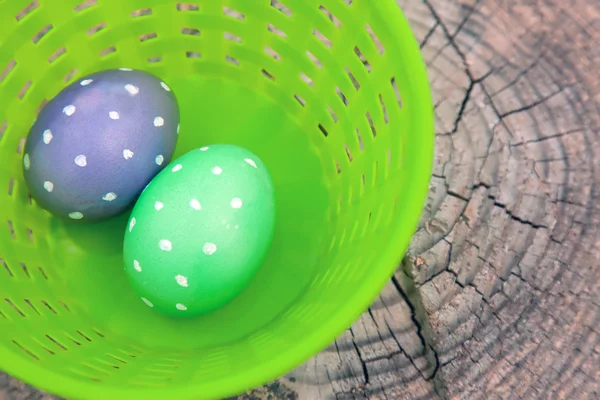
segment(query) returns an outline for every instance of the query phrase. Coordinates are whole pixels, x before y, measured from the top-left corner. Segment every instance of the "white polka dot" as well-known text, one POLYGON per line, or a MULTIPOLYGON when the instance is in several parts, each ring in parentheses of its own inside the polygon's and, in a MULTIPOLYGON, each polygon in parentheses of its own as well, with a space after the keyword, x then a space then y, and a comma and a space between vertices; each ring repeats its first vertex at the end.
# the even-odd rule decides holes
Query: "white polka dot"
POLYGON ((53 183, 49 181, 45 181, 43 185, 44 189, 48 191, 49 192, 53 192, 54 188, 54 184, 53 183))
POLYGON ((26 153, 24 156, 23 161, 24 166, 26 170, 29 170, 31 165, 30 161, 30 157, 29 154, 26 153))
POLYGON ((126 150, 123 150, 123 156, 126 160, 130 159, 134 156, 134 152, 128 149, 124 149, 126 150))
POLYGON ((220 166, 216 166, 212 168, 212 173, 216 175, 220 175, 222 172, 222 168, 218 167, 220 166))
POLYGON ((164 82, 161 82, 161 86, 167 91, 171 91, 171 90, 168 85, 164 82))
POLYGON ((67 106, 63 108, 63 112, 65 115, 70 116, 74 114, 76 110, 76 107, 73 105, 67 105, 67 106))
POLYGON ((196 210, 201 210, 201 205, 197 199, 192 199, 189 204, 190 204, 191 208, 192 208, 196 210))
POLYGON ((181 311, 186 311, 187 309, 188 308, 184 305, 182 304, 178 304, 177 303, 176 308, 181 311))
POLYGON ((142 268, 139 262, 140 261, 134 260, 133 263, 134 269, 138 272, 142 272, 142 268))
POLYGON ((73 212, 68 214, 71 219, 78 220, 79 220, 83 218, 83 214, 79 212, 73 212))
POLYGON ((236 230, 240 228, 239 227, 238 225, 234 225, 236 226, 234 227, 236 230))
POLYGON ((86 86, 92 83, 93 81, 93 79, 85 79, 84 81, 83 79, 80 83, 81 86, 86 86))
POLYGON ((120 117, 118 112, 116 111, 110 111, 109 113, 109 117, 114 120, 118 120, 120 117))
POLYGON ((181 133, 180 132, 180 124, 178 124, 177 129, 177 134, 181 133))
POLYGON ((257 168, 257 166, 254 160, 250 159, 251 158, 247 158, 243 160, 250 165, 255 168, 257 168))
POLYGON ((203 252, 207 255, 211 255, 215 253, 217 249, 217 246, 213 243, 208 242, 203 245, 203 252))
POLYGON ((141 299, 147 306, 152 308, 154 307, 153 303, 152 303, 148 300, 144 298, 141 298, 141 299))
POLYGON ((128 68, 119 68, 119 70, 124 71, 132 71, 132 69, 128 68))
POLYGON ((178 284, 183 287, 188 287, 188 281, 187 277, 181 275, 177 275, 175 278, 178 284))
POLYGON ((172 249, 172 243, 168 240, 164 239, 159 241, 159 248, 164 251, 171 251, 172 249))
POLYGON ((132 232, 133 229, 136 224, 136 219, 135 217, 131 219, 129 226, 129 232, 132 232))
POLYGON ((178 164, 172 168, 172 172, 177 172, 181 170, 182 169, 182 165, 180 164, 178 164))
POLYGON ((159 166, 163 165, 164 159, 163 155, 158 155, 155 159, 155 163, 159 166))
POLYGON ((242 207, 242 200, 239 198, 233 198, 230 203, 231 207, 235 209, 238 209, 242 207))
POLYGON ((108 201, 114 201, 118 196, 113 192, 109 192, 103 196, 103 200, 108 201))
POLYGON ((157 201, 154 206, 155 210, 159 211, 163 209, 164 208, 164 204, 161 202, 157 201))
POLYGON ((200 148, 201 151, 206 151, 210 148, 207 146, 200 148))
POLYGON ((139 88, 131 84, 127 84, 126 86, 125 84, 125 89, 130 95, 134 96, 138 94, 139 92, 139 88))
POLYGON ((164 119, 161 117, 159 116, 154 119, 153 123, 155 127, 162 127, 164 124, 164 119))
POLYGON ((74 160, 74 161, 78 166, 83 167, 87 166, 87 159, 85 155, 78 155, 74 160))
POLYGON ((48 129, 44 131, 42 137, 43 135, 43 141, 45 144, 49 144, 53 138, 52 130, 48 129))
POLYGON ((226 224, 226 229, 228 229, 229 230, 231 226, 230 225, 229 223, 227 226, 226 224))

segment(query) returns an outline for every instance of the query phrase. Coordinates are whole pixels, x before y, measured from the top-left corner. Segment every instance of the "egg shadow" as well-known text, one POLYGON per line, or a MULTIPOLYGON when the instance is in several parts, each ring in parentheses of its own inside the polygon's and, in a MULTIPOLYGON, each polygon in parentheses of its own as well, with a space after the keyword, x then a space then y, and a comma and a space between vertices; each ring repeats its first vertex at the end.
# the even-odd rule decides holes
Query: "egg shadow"
POLYGON ((125 212, 107 220, 93 223, 76 223, 53 217, 52 228, 61 231, 64 235, 63 237, 80 250, 92 256, 113 256, 123 253, 123 245, 125 230, 132 208, 128 208, 125 212))

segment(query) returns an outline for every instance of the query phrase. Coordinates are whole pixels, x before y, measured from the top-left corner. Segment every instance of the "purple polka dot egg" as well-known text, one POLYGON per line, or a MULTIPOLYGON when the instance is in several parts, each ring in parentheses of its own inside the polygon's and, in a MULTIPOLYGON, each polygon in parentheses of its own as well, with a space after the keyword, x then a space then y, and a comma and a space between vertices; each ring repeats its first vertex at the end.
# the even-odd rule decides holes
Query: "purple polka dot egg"
POLYGON ((38 205, 58 217, 84 222, 94 222, 108 219, 121 213, 129 208, 152 179, 169 163, 173 155, 179 131, 179 112, 176 98, 168 85, 157 77, 145 72, 122 68, 96 73, 80 79, 67 87, 46 105, 31 129, 27 141, 23 158, 24 177, 29 190, 38 205))

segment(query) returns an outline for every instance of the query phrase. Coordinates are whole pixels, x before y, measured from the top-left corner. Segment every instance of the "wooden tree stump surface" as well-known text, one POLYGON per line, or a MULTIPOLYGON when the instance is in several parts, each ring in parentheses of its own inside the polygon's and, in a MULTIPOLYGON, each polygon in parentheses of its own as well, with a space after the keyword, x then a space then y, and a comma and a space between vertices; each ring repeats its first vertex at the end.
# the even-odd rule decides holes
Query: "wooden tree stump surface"
MULTIPOLYGON (((420 43, 430 73, 436 112, 436 157, 430 192, 423 218, 405 261, 371 308, 328 348, 292 373, 239 399, 542 399, 600 399, 600 204, 600 177, 595 169, 600 163, 599 125, 600 73, 595 62, 600 60, 600 2, 593 0, 398 0, 420 43)), ((53 398, 0 374, 0 400, 53 398)))

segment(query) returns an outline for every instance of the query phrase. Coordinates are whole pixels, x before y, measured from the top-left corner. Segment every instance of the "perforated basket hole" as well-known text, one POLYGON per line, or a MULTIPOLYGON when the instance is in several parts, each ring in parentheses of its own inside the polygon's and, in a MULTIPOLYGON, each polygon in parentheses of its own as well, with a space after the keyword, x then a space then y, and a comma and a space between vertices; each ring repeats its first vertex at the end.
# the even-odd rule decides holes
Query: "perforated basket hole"
POLYGON ((47 301, 43 300, 41 302, 48 310, 49 311, 53 314, 58 314, 57 312, 47 301))
POLYGON ((1 141, 8 126, 8 123, 5 119, 0 125, 0 141, 1 141))
POLYGON ((292 17, 292 11, 286 6, 281 2, 277 0, 271 0, 271 1, 270 5, 288 17, 292 17))
POLYGON ((9 180, 8 195, 11 196, 12 196, 14 185, 14 178, 11 177, 9 180))
POLYGON ((16 239, 15 231, 13 225, 13 224, 11 220, 8 220, 8 226, 9 232, 12 238, 15 239, 16 239))
POLYGON ((306 51, 306 53, 309 59, 314 63, 317 68, 321 69, 323 64, 322 63, 320 60, 309 51, 306 51))
POLYGON ((133 18, 148 16, 152 15, 153 12, 151 8, 143 8, 145 9, 140 9, 132 11, 130 15, 133 18))
POLYGON ((275 81, 275 79, 274 75, 273 75, 265 69, 261 69, 261 74, 266 78, 272 81, 275 81))
POLYGON ((349 147, 348 144, 346 144, 344 145, 347 156, 350 163, 353 161, 353 157, 352 155, 349 147))
POLYGON ((329 135, 328 131, 325 128, 322 124, 318 124, 318 127, 320 131, 324 137, 328 137, 329 135))
POLYGON ((143 43, 144 42, 154 39, 156 39, 158 36, 156 32, 154 32, 145 34, 139 36, 139 41, 143 43))
POLYGON ((52 24, 48 24, 37 33, 36 34, 32 39, 32 41, 35 45, 36 44, 41 41, 42 38, 49 32, 53 29, 53 25, 52 24))
POLYGON ((368 112, 367 111, 366 116, 367 120, 369 124, 373 137, 376 137, 377 135, 377 131, 374 123, 370 113, 368 112))
POLYGON ((16 150, 17 154, 22 154, 26 143, 26 137, 21 137, 18 143, 17 148, 16 150))
POLYGON ((269 46, 265 46, 265 50, 264 48, 265 53, 277 61, 281 61, 281 57, 279 53, 278 53, 270 47, 269 46))
POLYGON ((90 28, 86 31, 87 36, 91 36, 105 29, 107 26, 106 22, 102 22, 90 28))
POLYGON ((35 109, 36 116, 39 115, 46 105, 47 105, 48 101, 45 99, 43 99, 39 106, 35 109))
POLYGON ((287 34, 273 25, 274 24, 269 23, 267 27, 268 31, 273 33, 278 36, 285 39, 286 37, 287 39, 287 34))
POLYGON ((67 51, 66 46, 65 48, 64 46, 60 48, 51 55, 48 60, 49 63, 53 63, 54 62, 66 53, 67 51))
POLYGON ((128 364, 126 361, 121 358, 110 354, 106 354, 106 358, 107 357, 117 362, 118 363, 125 365, 128 364))
POLYGON ((353 85, 356 90, 358 91, 360 88, 361 87, 359 83, 348 67, 346 67, 345 70, 353 85))
POLYGON ((397 103, 400 109, 404 108, 403 107, 403 103, 401 95, 398 87, 396 81, 395 77, 392 77, 391 80, 391 84, 394 91, 396 97, 397 103))
POLYGON ((33 231, 29 228, 26 228, 26 230, 29 242, 32 243, 34 243, 33 231))
POLYGON ((383 99, 383 95, 381 94, 379 94, 379 98, 382 109, 383 114, 384 118, 384 121, 386 125, 389 124, 389 117, 388 113, 387 108, 383 99))
POLYGON ((19 22, 23 19, 28 15, 30 14, 39 7, 39 3, 37 0, 29 4, 15 16, 16 21, 19 22))
POLYGON ((339 97, 344 105, 347 106, 348 106, 349 103, 346 96, 345 95, 338 86, 335 90, 336 92, 336 93, 339 97))
POLYGON ((239 60, 231 56, 227 55, 226 55, 225 59, 227 63, 229 63, 236 66, 239 66, 240 64, 239 60))
POLYGON ((14 304, 9 298, 5 298, 5 302, 19 315, 22 317, 26 317, 25 313, 14 304))
POLYGON ((73 77, 78 73, 78 69, 76 68, 75 68, 67 74, 63 79, 65 83, 66 83, 70 82, 73 77))
POLYGON ((147 62, 150 63, 158 63, 162 61, 162 57, 160 56, 155 56, 147 59, 147 62))
POLYGON ((30 80, 26 82, 19 92, 18 95, 19 100, 22 100, 28 91, 31 86, 32 82, 31 80, 30 80))
POLYGON ((13 70, 17 64, 15 60, 10 60, 9 62, 0 75, 0 83, 2 83, 8 76, 13 70))
POLYGON ((232 42, 242 43, 242 38, 229 32, 224 32, 224 39, 228 41, 234 41, 232 42))
POLYGON ((224 15, 243 21, 245 19, 245 15, 242 13, 238 11, 227 7, 228 6, 223 6, 223 11, 224 15))
POLYGON ((8 275, 8 276, 12 278, 14 276, 11 270, 4 259, 0 258, 0 265, 2 265, 4 269, 8 275))
POLYGON ((40 273, 41 276, 46 280, 48 280, 48 277, 45 272, 43 268, 42 267, 38 267, 38 269, 40 273))
POLYGON ((323 34, 315 28, 313 28, 313 36, 315 36, 319 41, 320 42, 328 48, 330 49, 332 46, 332 42, 323 34))
POLYGON ((332 106, 327 106, 327 108, 331 116, 334 123, 337 123, 339 119, 337 115, 331 107, 332 106))
POLYGON ((201 58, 201 53, 196 51, 187 51, 186 53, 186 57, 189 58, 201 58))
POLYGON ((116 52, 117 51, 116 46, 113 45, 99 52, 100 57, 104 57, 111 54, 116 52))
POLYGON ((359 147, 361 151, 364 150, 364 143, 359 129, 357 127, 356 129, 356 133, 359 145, 359 147))
POLYGON ((183 27, 182 29, 181 27, 181 33, 184 35, 200 36, 201 33, 199 29, 183 27))
POLYGON ((355 46, 354 48, 354 52, 357 56, 363 65, 369 73, 372 71, 372 67, 371 65, 364 54, 362 52, 358 46, 355 46))
POLYGON ((29 356, 38 361, 40 360, 38 356, 36 355, 31 351, 20 344, 14 340, 11 342, 29 356))
POLYGON ((41 315, 39 311, 37 309, 31 302, 31 301, 27 299, 23 300, 28 304, 31 309, 38 315, 41 315))
POLYGON ((24 263, 20 263, 20 266, 23 272, 27 278, 31 278, 29 271, 27 267, 24 263))
POLYGON ((294 94, 294 97, 299 104, 303 107, 306 105, 306 101, 299 95, 298 94, 294 94))
POLYGON ((98 1, 96 0, 88 0, 74 7, 74 12, 76 12, 77 13, 87 9, 96 5, 98 1))
POLYGON ((49 341, 53 343, 60 349, 64 351, 66 351, 68 350, 66 346, 65 346, 56 339, 48 334, 44 336, 49 340, 49 341))
POLYGON ((370 36, 374 43, 381 56, 385 53, 385 49, 382 43, 374 32, 370 25, 368 23, 365 27, 370 36))
POLYGON ((89 343, 93 342, 92 341, 92 339, 90 337, 79 330, 76 330, 77 334, 83 338, 83 339, 89 343))
POLYGON ((340 28, 342 24, 340 20, 324 6, 322 5, 320 5, 319 9, 323 12, 332 23, 338 28, 340 28))
POLYGON ((300 73, 300 76, 301 80, 311 87, 314 87, 314 81, 309 77, 305 74, 304 73, 300 73))
POLYGON ((182 12, 191 11, 199 11, 199 7, 197 4, 181 3, 177 3, 176 9, 178 10, 176 11, 184 11, 182 12))

